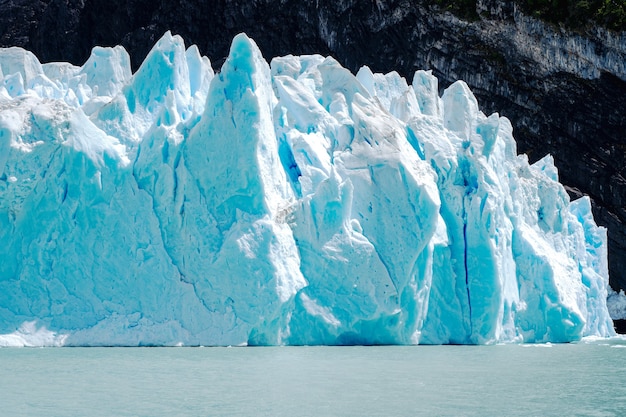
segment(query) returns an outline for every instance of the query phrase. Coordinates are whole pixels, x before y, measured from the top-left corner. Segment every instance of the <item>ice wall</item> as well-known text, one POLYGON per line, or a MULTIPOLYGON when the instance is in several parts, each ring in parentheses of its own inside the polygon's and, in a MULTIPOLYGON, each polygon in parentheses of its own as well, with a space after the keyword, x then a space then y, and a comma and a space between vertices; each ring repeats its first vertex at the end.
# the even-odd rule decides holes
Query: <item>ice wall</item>
POLYGON ((217 75, 195 46, 186 49, 181 37, 164 34, 136 73, 131 75, 128 54, 121 48, 95 48, 83 68, 61 63, 41 65, 31 53, 13 47, 0 52, 0 345, 177 345, 304 344, 413 344, 575 341, 586 335, 607 336, 614 334, 607 308, 606 231, 594 224, 588 198, 570 202, 549 156, 531 166, 524 155, 518 156, 508 119, 483 115, 467 86, 459 80, 438 97, 437 79, 428 72, 417 70, 411 85, 395 73, 374 75, 366 66, 355 76, 331 58, 308 56, 274 58, 269 66, 253 41, 242 34, 233 39, 230 55, 217 75))

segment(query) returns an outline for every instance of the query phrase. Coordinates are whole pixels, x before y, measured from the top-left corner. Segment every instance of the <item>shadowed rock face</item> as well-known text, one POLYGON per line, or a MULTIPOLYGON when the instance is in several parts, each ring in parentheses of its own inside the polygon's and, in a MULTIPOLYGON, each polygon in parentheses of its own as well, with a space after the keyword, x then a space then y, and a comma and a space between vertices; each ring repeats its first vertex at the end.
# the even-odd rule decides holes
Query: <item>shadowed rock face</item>
POLYGON ((457 79, 465 80, 477 97, 482 110, 488 114, 496 111, 512 120, 519 152, 528 153, 531 162, 552 153, 563 183, 574 197, 585 193, 591 197, 597 222, 608 227, 610 276, 612 288, 626 288, 626 89, 626 34, 607 33, 599 29, 579 35, 526 17, 508 1, 478 0, 475 19, 467 21, 442 11, 428 1, 382 0, 367 2, 353 0, 304 2, 289 0, 230 1, 66 0, 0 0, 0 46, 21 46, 34 52, 42 62, 65 60, 77 64, 83 64, 94 45, 110 46, 120 44, 130 52, 135 70, 155 42, 167 29, 181 35, 187 44, 196 44, 218 69, 227 55, 231 39, 242 30, 255 40, 266 57, 294 54, 318 53, 333 56, 354 72, 363 64, 378 72, 397 71, 410 80, 415 69, 432 69, 443 89, 457 79))

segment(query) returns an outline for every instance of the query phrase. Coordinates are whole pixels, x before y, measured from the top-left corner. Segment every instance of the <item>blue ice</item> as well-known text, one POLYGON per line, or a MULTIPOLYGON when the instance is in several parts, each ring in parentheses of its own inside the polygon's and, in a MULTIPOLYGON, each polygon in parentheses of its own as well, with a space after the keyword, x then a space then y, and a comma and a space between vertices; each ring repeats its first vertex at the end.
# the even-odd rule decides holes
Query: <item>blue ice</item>
POLYGON ((396 73, 376 74, 364 66, 355 76, 332 58, 317 55, 275 57, 269 65, 252 39, 242 33, 234 38, 228 58, 216 75, 208 58, 168 32, 158 41, 136 73, 131 73, 129 56, 123 48, 95 48, 82 68, 64 63, 41 64, 33 54, 18 48, 0 49, 0 345, 132 345, 489 344, 507 342, 571 342, 586 336, 612 336, 614 332, 606 304, 608 282, 606 230, 595 225, 588 197, 570 202, 550 155, 532 165, 517 151, 510 122, 497 114, 484 115, 468 86, 459 80, 439 96, 437 79, 428 71, 416 71, 411 84, 396 73))

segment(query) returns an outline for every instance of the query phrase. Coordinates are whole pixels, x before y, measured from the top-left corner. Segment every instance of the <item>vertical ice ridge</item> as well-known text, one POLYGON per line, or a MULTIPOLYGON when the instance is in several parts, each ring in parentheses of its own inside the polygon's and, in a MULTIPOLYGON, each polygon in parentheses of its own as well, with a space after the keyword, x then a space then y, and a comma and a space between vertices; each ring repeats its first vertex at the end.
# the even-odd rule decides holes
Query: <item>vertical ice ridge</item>
POLYGON ((474 336, 474 326, 472 314, 472 304, 470 286, 470 278, 468 266, 468 250, 467 227, 467 212, 466 208, 467 196, 463 196, 462 217, 463 224, 462 228, 463 242, 463 264, 466 294, 467 300, 468 311, 469 328, 470 335, 474 336))

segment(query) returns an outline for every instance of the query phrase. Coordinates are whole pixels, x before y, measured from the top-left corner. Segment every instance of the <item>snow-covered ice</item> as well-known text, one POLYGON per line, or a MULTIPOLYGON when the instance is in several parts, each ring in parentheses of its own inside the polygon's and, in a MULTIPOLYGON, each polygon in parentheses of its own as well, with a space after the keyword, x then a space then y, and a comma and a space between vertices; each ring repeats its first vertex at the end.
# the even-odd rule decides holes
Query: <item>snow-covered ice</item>
POLYGON ((608 282, 606 230, 595 225, 588 197, 570 203, 550 155, 530 166, 525 155, 517 155, 510 122, 496 114, 485 116, 465 82, 455 82, 439 97, 437 80, 429 71, 416 71, 411 85, 396 73, 375 74, 364 66, 355 76, 333 59, 316 55, 276 57, 268 64, 253 41, 241 33, 233 41, 229 57, 217 75, 195 46, 186 48, 180 37, 165 33, 135 74, 131 73, 129 56, 123 48, 95 48, 82 68, 63 63, 40 64, 34 55, 17 47, 0 50, 0 345, 134 345, 419 344, 577 341, 586 336, 614 336, 606 302, 608 282))

